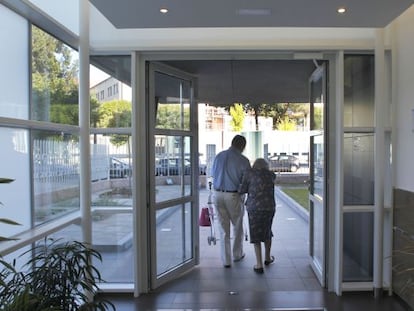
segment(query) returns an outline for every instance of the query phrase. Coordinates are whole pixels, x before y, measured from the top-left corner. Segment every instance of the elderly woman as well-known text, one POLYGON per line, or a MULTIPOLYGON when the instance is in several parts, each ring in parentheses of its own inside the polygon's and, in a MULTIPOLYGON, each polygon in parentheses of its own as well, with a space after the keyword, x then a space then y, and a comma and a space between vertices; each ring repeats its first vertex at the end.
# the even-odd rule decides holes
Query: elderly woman
POLYGON ((271 254, 271 241, 273 234, 271 229, 275 211, 275 204, 274 189, 275 175, 269 169, 268 162, 262 158, 258 158, 254 163, 251 169, 247 170, 244 175, 239 191, 241 193, 247 193, 246 207, 248 213, 250 236, 250 241, 254 246, 256 258, 256 264, 253 269, 257 273, 264 273, 263 266, 261 246, 261 242, 264 242, 265 250, 265 257, 264 264, 268 265, 274 262, 274 258, 271 254))

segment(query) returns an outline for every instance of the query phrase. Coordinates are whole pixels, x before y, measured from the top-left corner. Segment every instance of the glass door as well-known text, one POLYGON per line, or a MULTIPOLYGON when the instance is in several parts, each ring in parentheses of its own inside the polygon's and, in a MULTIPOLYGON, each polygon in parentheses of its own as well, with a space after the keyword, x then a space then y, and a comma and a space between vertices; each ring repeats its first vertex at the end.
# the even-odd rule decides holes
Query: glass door
POLYGON ((152 125, 149 131, 150 149, 149 153, 150 165, 149 169, 150 193, 150 231, 151 247, 150 254, 151 290, 193 267, 198 260, 198 229, 197 225, 198 207, 198 150, 197 107, 193 99, 195 81, 193 77, 185 73, 158 63, 148 63, 148 84, 149 120, 152 125))
POLYGON ((327 175, 326 173, 325 142, 325 120, 324 118, 326 106, 326 66, 323 64, 314 71, 310 78, 310 120, 311 124, 310 145, 310 180, 309 195, 310 205, 310 237, 309 235, 311 263, 313 269, 319 280, 320 284, 324 287, 326 278, 325 273, 325 254, 326 210, 325 206, 326 184, 325 180, 327 175))

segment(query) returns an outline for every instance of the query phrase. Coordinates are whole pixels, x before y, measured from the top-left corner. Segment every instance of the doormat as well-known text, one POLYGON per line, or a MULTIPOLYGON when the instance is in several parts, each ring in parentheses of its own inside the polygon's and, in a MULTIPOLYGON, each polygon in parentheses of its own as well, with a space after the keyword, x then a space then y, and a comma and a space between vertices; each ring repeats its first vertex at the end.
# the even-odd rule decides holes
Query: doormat
MULTIPOLYGON (((231 311, 261 311, 328 311, 328 309, 321 307, 323 308, 270 308, 262 309, 264 308, 257 309, 259 308, 245 308, 241 309, 237 308, 219 309, 215 308, 211 308, 205 309, 207 308, 196 309, 199 311, 231 311)), ((181 309, 173 308, 175 309, 156 309, 159 311, 164 311, 162 310, 169 311, 185 311, 192 310, 187 308, 181 309)))
MULTIPOLYGON (((268 308, 266 309, 260 309, 261 311, 329 311, 325 308, 268 308)), ((249 308, 245 309, 242 309, 242 311, 258 311, 259 309, 249 308)))

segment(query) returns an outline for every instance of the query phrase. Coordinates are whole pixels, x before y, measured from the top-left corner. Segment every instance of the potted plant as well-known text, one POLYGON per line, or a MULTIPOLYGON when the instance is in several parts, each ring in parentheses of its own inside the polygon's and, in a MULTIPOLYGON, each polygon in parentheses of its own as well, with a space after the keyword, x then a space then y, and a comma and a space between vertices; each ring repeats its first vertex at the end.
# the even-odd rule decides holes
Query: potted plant
MULTIPOLYGON (((6 218, 0 218, 0 223, 3 223, 11 225, 20 225, 20 224, 10 219, 6 218)), ((14 181, 13 179, 5 178, 0 178, 0 183, 10 183, 14 181)), ((0 242, 5 241, 14 240, 13 238, 3 237, 5 236, 0 236, 0 242)), ((1 205, 3 205, 1 201, 0 204, 1 205)))
POLYGON ((97 283, 103 281, 99 272, 92 263, 93 259, 102 261, 101 254, 84 243, 74 241, 62 243, 62 241, 49 238, 45 238, 43 243, 37 245, 22 254, 20 258, 29 258, 20 271, 16 266, 16 259, 11 263, 0 260, 3 268, 0 272, 0 304, 6 311, 23 311, 27 310, 34 311, 56 310, 67 311, 115 310, 114 306, 110 301, 89 299, 96 296, 98 289, 97 283))
MULTIPOLYGON (((0 302, 1 310, 8 311, 95 311, 115 310, 114 305, 109 301, 92 299, 96 296, 98 289, 97 282, 103 282, 100 273, 93 264, 93 260, 103 261, 100 253, 83 243, 77 241, 65 242, 49 238, 45 238, 43 243, 38 244, 22 254, 17 259, 23 260, 28 258, 21 268, 17 268, 17 262, 15 258, 11 263, 6 261, 0 256, 0 302)), ((15 221, 5 218, 0 218, 0 223, 19 225, 15 221)), ((0 183, 11 183, 13 179, 0 178, 0 183)), ((14 240, 11 238, 0 236, 0 242, 14 240)))

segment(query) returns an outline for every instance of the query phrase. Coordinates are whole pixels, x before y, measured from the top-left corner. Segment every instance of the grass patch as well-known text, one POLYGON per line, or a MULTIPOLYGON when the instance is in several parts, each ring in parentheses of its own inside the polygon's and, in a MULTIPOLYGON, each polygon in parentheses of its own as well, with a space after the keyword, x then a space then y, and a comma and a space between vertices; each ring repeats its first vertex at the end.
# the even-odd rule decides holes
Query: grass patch
POLYGON ((309 211, 309 192, 307 188, 308 187, 298 187, 280 186, 280 188, 284 193, 290 197, 304 208, 309 211))

